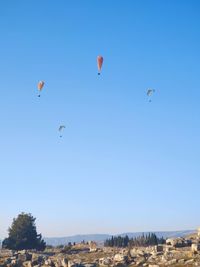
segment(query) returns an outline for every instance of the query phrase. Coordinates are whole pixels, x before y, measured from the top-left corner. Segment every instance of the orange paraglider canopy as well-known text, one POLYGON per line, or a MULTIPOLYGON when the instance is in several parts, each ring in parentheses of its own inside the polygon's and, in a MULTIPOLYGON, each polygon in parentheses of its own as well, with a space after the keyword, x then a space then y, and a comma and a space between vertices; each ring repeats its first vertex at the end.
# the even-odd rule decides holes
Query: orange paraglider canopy
POLYGON ((97 55, 97 63, 98 71, 98 75, 100 75, 102 66, 103 64, 103 57, 99 55, 98 57, 97 55))
MULTIPOLYGON (((44 84, 44 81, 39 81, 38 84, 38 90, 41 92, 43 88, 44 84)), ((40 97, 40 94, 37 96, 40 97)))

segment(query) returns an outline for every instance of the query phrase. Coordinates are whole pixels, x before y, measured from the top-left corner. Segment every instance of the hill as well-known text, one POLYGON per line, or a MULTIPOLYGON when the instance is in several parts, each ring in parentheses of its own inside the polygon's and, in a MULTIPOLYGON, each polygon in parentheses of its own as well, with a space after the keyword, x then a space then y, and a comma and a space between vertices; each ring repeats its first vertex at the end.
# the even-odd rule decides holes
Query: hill
MULTIPOLYGON (((78 243, 83 241, 84 240, 85 242, 90 241, 95 241, 99 243, 101 243, 112 236, 113 235, 107 234, 90 234, 86 235, 78 235, 63 237, 48 237, 44 238, 45 242, 49 245, 57 246, 58 245, 64 245, 69 243, 70 242, 74 242, 78 243)), ((155 231, 154 233, 159 237, 169 238, 174 237, 181 237, 189 235, 194 233, 196 231, 194 230, 184 230, 182 231, 155 231)), ((127 235, 131 238, 133 237, 137 237, 143 234, 147 234, 150 232, 127 232, 129 233, 125 233, 114 235, 116 236, 121 235, 119 236, 123 236, 127 235)))

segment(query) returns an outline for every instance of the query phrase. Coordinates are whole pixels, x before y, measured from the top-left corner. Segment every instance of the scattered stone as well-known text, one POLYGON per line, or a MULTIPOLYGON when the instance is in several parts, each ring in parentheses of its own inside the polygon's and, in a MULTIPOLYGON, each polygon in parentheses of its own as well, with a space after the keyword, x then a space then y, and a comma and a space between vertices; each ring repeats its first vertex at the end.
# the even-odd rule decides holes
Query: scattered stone
POLYGON ((138 258, 136 262, 136 266, 140 266, 144 264, 145 262, 146 264, 146 260, 145 257, 142 257, 138 258))
POLYGON ((86 263, 80 266, 87 267, 96 267, 96 264, 94 263, 86 263))
POLYGON ((111 258, 107 258, 109 257, 105 258, 100 258, 99 261, 99 265, 106 266, 107 265, 111 265, 112 261, 111 258))
POLYGON ((126 260, 126 256, 122 254, 115 254, 114 257, 114 261, 119 262, 125 261, 126 260))
POLYGON ((14 253, 12 250, 5 249, 1 249, 0 252, 0 257, 4 258, 8 257, 6 258, 13 257, 14 253))
POLYGON ((185 265, 188 265, 193 263, 194 261, 194 259, 189 259, 191 260, 187 260, 185 263, 185 265))
MULTIPOLYGON (((161 245, 145 247, 135 247, 131 249, 125 248, 100 248, 92 253, 83 251, 83 249, 79 250, 79 247, 75 247, 76 251, 72 250, 61 253, 61 249, 55 248, 51 250, 40 252, 27 250, 19 251, 0 251, 0 267, 138 267, 160 267, 167 266, 171 267, 178 266, 176 267, 185 266, 195 266, 200 267, 200 239, 193 237, 191 246, 188 247, 185 245, 189 243, 186 238, 181 238, 175 239, 177 243, 173 243, 169 245, 161 245), (184 243, 184 247, 180 247, 183 245, 184 243)), ((90 243, 90 247, 92 247, 92 243, 90 243)), ((87 244, 88 248, 89 244, 87 244)))
POLYGON ((137 257, 137 250, 134 248, 129 251, 130 257, 134 258, 137 257))
POLYGON ((192 252, 195 253, 199 251, 200 251, 200 244, 198 243, 196 244, 192 244, 191 247, 192 252))
POLYGON ((90 252, 96 252, 97 250, 97 243, 93 241, 89 241, 89 246, 90 252))
POLYGON ((180 264, 184 264, 185 260, 186 259, 179 259, 178 262, 180 264))
POLYGON ((175 259, 173 259, 165 263, 166 266, 176 264, 177 260, 175 259))

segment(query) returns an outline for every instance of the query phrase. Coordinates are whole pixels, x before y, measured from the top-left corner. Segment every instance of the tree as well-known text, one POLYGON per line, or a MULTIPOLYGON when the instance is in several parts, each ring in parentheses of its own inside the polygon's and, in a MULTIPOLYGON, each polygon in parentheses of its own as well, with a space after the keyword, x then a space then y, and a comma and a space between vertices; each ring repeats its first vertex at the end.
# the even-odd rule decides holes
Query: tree
POLYGON ((104 246, 111 247, 124 247, 145 246, 150 246, 159 244, 163 244, 165 243, 165 239, 162 237, 163 238, 159 238, 153 233, 149 233, 145 235, 144 232, 142 235, 134 238, 129 239, 129 238, 127 235, 123 237, 119 236, 112 237, 104 242, 104 246))
POLYGON ((8 238, 4 239, 3 243, 2 244, 3 248, 11 249, 15 250, 30 249, 44 250, 46 246, 45 242, 42 238, 41 234, 37 234, 35 222, 36 218, 35 218, 30 214, 24 213, 20 213, 17 218, 14 218, 11 226, 8 230, 9 235, 8 238))

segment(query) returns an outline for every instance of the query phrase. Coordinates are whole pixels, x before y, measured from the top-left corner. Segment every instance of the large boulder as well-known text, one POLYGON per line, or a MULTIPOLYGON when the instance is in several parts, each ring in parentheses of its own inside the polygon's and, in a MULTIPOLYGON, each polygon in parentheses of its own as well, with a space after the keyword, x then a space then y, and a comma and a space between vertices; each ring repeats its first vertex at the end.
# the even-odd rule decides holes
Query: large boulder
POLYGON ((111 258, 107 257, 103 258, 100 258, 99 260, 99 264, 100 266, 104 266, 111 265, 112 261, 111 258))
POLYGON ((198 243, 196 244, 192 244, 191 247, 191 251, 194 253, 198 253, 196 252, 200 251, 200 244, 198 243))
MULTIPOLYGON (((185 265, 189 265, 194 263, 194 259, 189 259, 191 260, 187 260, 185 263, 185 265)), ((198 266, 199 266, 199 265, 198 264, 198 266)))
POLYGON ((117 262, 124 262, 128 259, 127 258, 125 255, 121 254, 115 254, 114 257, 114 261, 117 262))
POLYGON ((130 249, 129 253, 130 257, 134 258, 137 257, 143 257, 147 255, 147 253, 143 250, 137 248, 133 248, 131 249, 130 249))
POLYGON ((89 246, 90 252, 96 252, 97 250, 97 243, 93 241, 89 241, 89 246))
POLYGON ((133 249, 130 249, 129 254, 131 258, 136 258, 138 253, 137 254, 137 250, 135 248, 131 248, 133 249))

